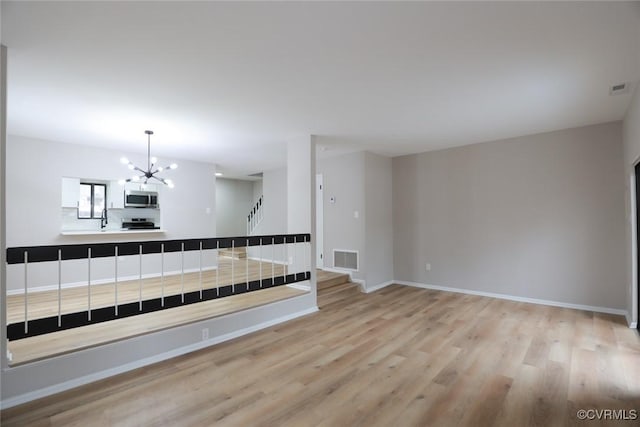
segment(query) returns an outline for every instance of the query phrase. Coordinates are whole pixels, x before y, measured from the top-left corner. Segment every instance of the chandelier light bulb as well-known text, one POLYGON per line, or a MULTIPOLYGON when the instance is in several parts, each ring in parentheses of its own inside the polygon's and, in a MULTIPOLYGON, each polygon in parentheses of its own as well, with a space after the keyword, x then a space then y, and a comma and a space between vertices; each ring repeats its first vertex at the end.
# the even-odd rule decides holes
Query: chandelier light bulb
POLYGON ((120 158, 121 163, 126 164, 129 170, 134 170, 140 173, 140 175, 134 176, 128 179, 119 181, 120 185, 129 182, 139 182, 143 181, 145 185, 150 180, 156 179, 155 180, 163 183, 173 189, 174 185, 171 180, 166 180, 156 175, 158 173, 166 169, 176 169, 178 165, 174 163, 166 167, 157 167, 155 166, 158 161, 157 157, 152 157, 150 147, 150 138, 153 133, 151 130, 146 130, 145 133, 147 136, 147 162, 144 168, 136 165, 125 157, 120 158))

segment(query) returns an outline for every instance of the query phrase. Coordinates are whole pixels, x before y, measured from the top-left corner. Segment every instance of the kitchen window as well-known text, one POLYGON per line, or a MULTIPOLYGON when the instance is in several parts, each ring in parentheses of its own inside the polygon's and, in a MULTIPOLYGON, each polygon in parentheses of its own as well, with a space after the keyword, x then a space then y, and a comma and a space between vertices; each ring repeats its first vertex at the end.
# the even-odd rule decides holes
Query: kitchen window
POLYGON ((86 183, 80 183, 80 195, 78 207, 78 219, 100 219, 103 211, 106 207, 106 191, 107 189, 106 184, 86 183))

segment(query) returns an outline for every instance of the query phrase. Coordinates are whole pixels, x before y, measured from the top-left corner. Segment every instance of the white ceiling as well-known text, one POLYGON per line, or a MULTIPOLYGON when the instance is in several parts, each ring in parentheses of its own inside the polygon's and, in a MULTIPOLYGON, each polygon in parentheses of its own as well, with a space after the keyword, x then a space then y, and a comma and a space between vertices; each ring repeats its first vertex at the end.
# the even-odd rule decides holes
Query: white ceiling
POLYGON ((609 85, 640 80, 640 3, 598 2, 433 3, 303 2, 217 3, 207 2, 2 2, 2 43, 9 47, 8 133, 52 140, 111 147, 119 150, 145 151, 145 129, 153 129, 152 150, 161 156, 217 162, 223 170, 249 174, 284 164, 286 140, 315 133, 328 153, 365 149, 392 156, 622 119, 632 95, 608 96, 609 85))

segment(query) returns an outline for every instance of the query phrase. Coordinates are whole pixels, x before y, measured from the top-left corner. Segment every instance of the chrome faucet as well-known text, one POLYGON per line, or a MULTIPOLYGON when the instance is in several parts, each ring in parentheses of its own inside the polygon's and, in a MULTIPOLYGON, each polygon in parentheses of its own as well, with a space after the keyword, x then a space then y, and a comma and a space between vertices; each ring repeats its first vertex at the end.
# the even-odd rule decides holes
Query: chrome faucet
POLYGON ((101 223, 100 225, 101 229, 104 229, 108 223, 107 210, 108 209, 104 208, 101 213, 101 218, 100 216, 101 223))

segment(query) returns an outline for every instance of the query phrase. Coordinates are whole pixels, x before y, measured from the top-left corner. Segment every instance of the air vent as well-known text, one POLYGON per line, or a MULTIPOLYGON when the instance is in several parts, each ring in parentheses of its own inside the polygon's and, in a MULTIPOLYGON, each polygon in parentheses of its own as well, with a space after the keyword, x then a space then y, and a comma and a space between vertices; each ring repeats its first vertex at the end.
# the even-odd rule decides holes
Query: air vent
POLYGON ((334 263, 334 268, 346 269, 347 270, 358 271, 358 260, 359 256, 357 251, 343 250, 334 249, 333 253, 334 263))
POLYGON ((609 94, 612 95, 624 94, 629 92, 629 88, 630 84, 626 83, 621 83, 613 85, 610 88, 609 94))
POLYGON ((263 172, 258 172, 260 173, 256 173, 248 175, 248 176, 253 177, 257 177, 262 178, 263 176, 263 172))

